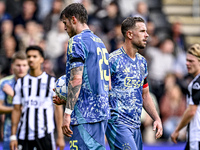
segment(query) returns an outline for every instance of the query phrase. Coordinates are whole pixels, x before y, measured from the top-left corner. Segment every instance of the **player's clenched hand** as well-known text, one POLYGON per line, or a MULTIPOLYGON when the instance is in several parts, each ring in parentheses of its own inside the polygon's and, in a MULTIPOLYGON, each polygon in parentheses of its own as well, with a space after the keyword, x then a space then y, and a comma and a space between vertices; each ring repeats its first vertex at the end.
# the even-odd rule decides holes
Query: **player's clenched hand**
POLYGON ((17 150, 18 143, 17 140, 14 140, 10 142, 10 149, 13 150, 17 150))
POLYGON ((161 121, 154 121, 153 127, 153 131, 155 131, 157 128, 156 136, 155 134, 157 140, 159 138, 162 136, 163 132, 162 124, 161 121))
POLYGON ((61 99, 56 95, 54 96, 53 97, 53 103, 57 105, 65 105, 66 103, 66 101, 62 99, 61 99))
POLYGON ((174 131, 171 135, 171 140, 175 143, 177 143, 177 139, 179 135, 179 132, 178 131, 174 131))
MULTIPOLYGON (((54 96, 53 97, 53 103, 57 105, 65 105, 66 103, 66 101, 62 99, 61 99, 56 95, 54 96)), ((52 90, 55 91, 55 89, 52 90)))
POLYGON ((64 135, 68 137, 71 137, 71 134, 73 134, 72 130, 70 129, 71 115, 69 114, 64 113, 64 116, 62 130, 64 135))
POLYGON ((65 146, 65 142, 63 137, 59 138, 58 136, 56 143, 56 147, 58 148, 59 146, 59 150, 64 150, 65 146))

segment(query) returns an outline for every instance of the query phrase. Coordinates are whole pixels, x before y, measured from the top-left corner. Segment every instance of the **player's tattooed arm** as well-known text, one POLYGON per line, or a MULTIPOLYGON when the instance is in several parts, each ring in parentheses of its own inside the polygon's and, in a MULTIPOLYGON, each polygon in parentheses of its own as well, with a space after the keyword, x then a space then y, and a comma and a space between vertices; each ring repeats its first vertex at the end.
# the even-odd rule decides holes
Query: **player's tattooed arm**
POLYGON ((68 85, 68 94, 67 98, 66 107, 67 108, 71 110, 73 110, 76 103, 77 102, 81 87, 82 81, 83 70, 83 66, 79 66, 81 67, 78 67, 71 69, 70 75, 70 79, 68 85))

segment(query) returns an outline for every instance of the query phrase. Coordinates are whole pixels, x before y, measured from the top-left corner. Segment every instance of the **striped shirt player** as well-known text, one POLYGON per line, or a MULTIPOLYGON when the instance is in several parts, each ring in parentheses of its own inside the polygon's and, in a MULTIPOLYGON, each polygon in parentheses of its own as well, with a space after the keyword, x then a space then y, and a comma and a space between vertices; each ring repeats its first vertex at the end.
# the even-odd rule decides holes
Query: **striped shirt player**
POLYGON ((111 118, 108 122, 108 127, 106 131, 106 135, 111 149, 117 149, 115 148, 124 149, 140 149, 136 147, 140 147, 141 150, 143 146, 136 142, 138 141, 141 142, 142 140, 140 132, 141 119, 141 115, 143 103, 142 93, 142 89, 148 86, 146 79, 148 73, 147 68, 147 63, 145 58, 137 52, 134 59, 130 58, 126 53, 122 46, 121 48, 111 53, 109 57, 109 61, 111 76, 111 82, 112 88, 109 95, 109 102, 111 109, 111 118), (134 134, 134 139, 132 138, 134 134))
POLYGON ((188 92, 186 96, 187 103, 187 107, 179 123, 172 134, 171 135, 171 140, 175 143, 177 143, 177 141, 179 134, 180 130, 184 127, 188 125, 188 138, 185 150, 200 150, 200 45, 198 44, 193 44, 187 49, 186 58, 186 64, 188 72, 188 74, 192 75, 193 79, 189 84, 188 87, 188 92))
POLYGON ((73 134, 71 139, 70 137, 70 142, 72 143, 77 140, 78 142, 74 145, 85 149, 101 147, 101 149, 105 149, 104 136, 105 132, 102 130, 105 130, 107 124, 107 120, 109 117, 108 92, 109 80, 108 57, 108 53, 101 39, 95 35, 88 29, 81 31, 81 33, 74 36, 69 40, 68 47, 67 55, 66 72, 66 84, 68 84, 70 77, 70 70, 80 66, 84 66, 81 89, 78 99, 75 105, 74 109, 71 115, 71 123, 73 134), (91 140, 94 143, 90 145, 91 140), (99 122, 101 124, 93 124, 99 122), (86 135, 84 137, 80 135, 86 135))
POLYGON ((50 144, 51 144, 52 149, 55 149, 54 132, 55 125, 54 124, 54 108, 53 104, 52 97, 54 94, 53 90, 55 82, 55 78, 49 75, 45 72, 43 72, 40 76, 34 77, 29 74, 28 74, 22 78, 18 79, 15 88, 15 94, 13 98, 13 102, 14 106, 19 104, 23 106, 22 109, 22 113, 19 124, 18 125, 18 140, 26 141, 27 140, 32 141, 30 140, 35 140, 40 139, 46 136, 50 138, 49 143, 50 144))
POLYGON ((193 147, 196 149, 194 150, 200 150, 200 74, 199 74, 192 80, 188 86, 188 93, 186 99, 187 97, 187 104, 190 105, 196 105, 197 107, 196 113, 195 114, 193 118, 188 125, 188 140, 187 144, 186 149, 193 147), (190 145, 193 144, 194 142, 194 145, 190 145))
MULTIPOLYGON (((16 82, 15 77, 14 75, 10 75, 10 76, 5 77, 0 80, 0 101, 3 101, 4 105, 7 106, 13 106, 12 103, 12 98, 11 96, 6 94, 3 90, 4 85, 6 84, 10 85, 14 90, 14 86, 16 82)), ((4 149, 6 149, 6 146, 9 145, 10 141, 9 139, 11 134, 11 115, 10 113, 6 113, 5 116, 4 127, 3 136, 4 134, 3 138, 3 142, 4 140, 3 145, 4 149)))

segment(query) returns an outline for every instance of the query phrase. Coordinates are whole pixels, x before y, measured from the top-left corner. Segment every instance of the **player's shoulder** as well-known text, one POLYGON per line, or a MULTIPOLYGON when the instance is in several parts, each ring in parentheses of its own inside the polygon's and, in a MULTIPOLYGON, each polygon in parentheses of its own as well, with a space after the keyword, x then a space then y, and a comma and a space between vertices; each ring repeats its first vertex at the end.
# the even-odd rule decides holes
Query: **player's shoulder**
POLYGON ((13 80, 14 79, 14 75, 8 75, 10 76, 3 77, 0 81, 0 85, 4 84, 13 80))
POLYGON ((81 34, 77 36, 81 36, 82 41, 86 42, 103 43, 102 39, 96 35, 90 30, 83 30, 85 31, 81 32, 81 34))
POLYGON ((56 79, 56 77, 44 71, 42 75, 44 76, 42 77, 53 78, 51 79, 56 79))
POLYGON ((136 58, 137 56, 138 60, 141 60, 146 61, 146 58, 142 55, 140 53, 136 53, 136 58))
POLYGON ((193 82, 192 89, 200 90, 200 74, 198 75, 194 78, 192 82, 193 82))
POLYGON ((109 61, 111 61, 115 59, 120 58, 118 57, 124 53, 120 50, 122 49, 118 49, 109 54, 109 61))

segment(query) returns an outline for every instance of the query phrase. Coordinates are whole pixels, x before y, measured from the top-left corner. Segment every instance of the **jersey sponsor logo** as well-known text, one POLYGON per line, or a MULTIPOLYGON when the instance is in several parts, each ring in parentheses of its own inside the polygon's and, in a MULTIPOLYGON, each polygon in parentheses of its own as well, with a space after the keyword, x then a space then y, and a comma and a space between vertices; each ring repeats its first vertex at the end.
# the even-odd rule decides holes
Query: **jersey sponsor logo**
POLYGON ((194 83, 194 84, 192 88, 198 90, 200 89, 200 86, 198 82, 194 83))
POLYGON ((124 80, 124 85, 127 87, 139 88, 140 87, 144 84, 143 83, 141 80, 133 78, 134 77, 126 77, 124 80))
POLYGON ((47 85, 46 83, 41 83, 41 87, 42 89, 46 89, 47 85))
POLYGON ((38 106, 38 101, 36 100, 29 100, 31 101, 27 100, 26 100, 24 104, 26 106, 38 106))

